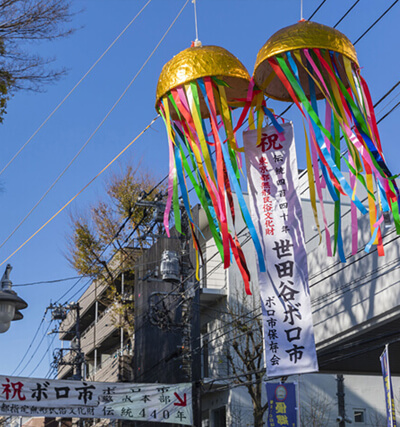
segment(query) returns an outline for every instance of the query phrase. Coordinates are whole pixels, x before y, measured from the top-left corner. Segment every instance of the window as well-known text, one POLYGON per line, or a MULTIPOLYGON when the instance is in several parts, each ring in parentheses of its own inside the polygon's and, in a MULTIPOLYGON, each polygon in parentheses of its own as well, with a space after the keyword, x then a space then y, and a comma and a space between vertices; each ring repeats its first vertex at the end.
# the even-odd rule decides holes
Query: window
POLYGON ((364 424, 365 420, 365 409, 354 409, 354 423, 364 424))
POLYGON ((226 425, 226 407, 224 406, 222 407, 221 407, 212 411, 213 419, 213 425, 216 427, 225 427, 226 425))

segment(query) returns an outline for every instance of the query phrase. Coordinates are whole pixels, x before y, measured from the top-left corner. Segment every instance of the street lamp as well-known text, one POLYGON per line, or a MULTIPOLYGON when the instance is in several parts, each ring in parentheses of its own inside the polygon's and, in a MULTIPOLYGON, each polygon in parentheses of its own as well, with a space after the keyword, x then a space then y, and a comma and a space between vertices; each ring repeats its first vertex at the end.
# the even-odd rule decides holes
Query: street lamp
POLYGON ((12 291, 12 283, 9 277, 12 269, 11 265, 7 263, 6 269, 1 279, 0 298, 0 333, 4 333, 9 329, 11 321, 17 320, 21 320, 23 317, 22 313, 18 310, 26 309, 28 305, 23 299, 19 297, 15 291, 12 291))

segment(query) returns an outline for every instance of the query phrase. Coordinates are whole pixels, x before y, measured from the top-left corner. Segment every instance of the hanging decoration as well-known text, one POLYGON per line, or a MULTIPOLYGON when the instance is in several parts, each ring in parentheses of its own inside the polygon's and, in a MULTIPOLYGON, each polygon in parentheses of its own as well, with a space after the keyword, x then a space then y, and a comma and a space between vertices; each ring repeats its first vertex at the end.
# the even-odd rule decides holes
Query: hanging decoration
POLYGON ((178 189, 188 217, 196 250, 200 250, 195 231, 197 227, 193 218, 188 191, 187 180, 192 185, 207 217, 208 223, 225 268, 229 267, 232 253, 241 272, 247 294, 251 293, 249 284, 250 276, 235 228, 236 214, 232 194, 236 192, 242 216, 249 230, 256 248, 260 270, 265 272, 265 265, 260 244, 242 193, 240 182, 243 149, 238 146, 235 135, 247 114, 252 93, 252 89, 248 72, 238 59, 225 49, 215 46, 203 46, 196 40, 195 45, 179 53, 164 66, 158 81, 156 100, 156 108, 163 118, 166 126, 169 144, 169 169, 168 196, 164 219, 164 224, 168 235, 170 212, 174 211, 175 227, 181 232, 178 189), (246 105, 235 126, 233 120, 232 109, 246 105))
MULTIPOLYGON (((357 253, 357 208, 363 215, 369 211, 371 230, 371 241, 365 246, 368 252, 372 244, 377 244, 378 254, 383 255, 382 238, 380 224, 390 225, 391 216, 400 235, 400 221, 398 201, 399 193, 395 180, 385 161, 380 140, 373 106, 367 84, 361 75, 355 49, 347 37, 335 29, 316 23, 302 20, 296 24, 279 30, 268 40, 258 53, 254 73, 255 84, 271 99, 294 102, 303 115, 306 132, 307 164, 311 201, 317 226, 320 231, 316 201, 318 197, 325 229, 328 255, 332 255, 331 240, 323 199, 323 188, 326 187, 334 203, 334 244, 333 253, 338 253, 341 260, 345 261, 342 238, 340 202, 341 196, 347 196, 351 202, 352 238, 352 254, 357 253), (360 187, 366 188, 367 208, 362 199, 358 197, 360 187), (347 154, 341 154, 341 140, 346 144, 347 154), (317 100, 325 100, 325 106, 321 105, 317 100)), ((267 110, 262 96, 257 97, 258 118, 262 119, 267 110)), ((261 127, 259 119, 259 143, 261 138, 261 127)))

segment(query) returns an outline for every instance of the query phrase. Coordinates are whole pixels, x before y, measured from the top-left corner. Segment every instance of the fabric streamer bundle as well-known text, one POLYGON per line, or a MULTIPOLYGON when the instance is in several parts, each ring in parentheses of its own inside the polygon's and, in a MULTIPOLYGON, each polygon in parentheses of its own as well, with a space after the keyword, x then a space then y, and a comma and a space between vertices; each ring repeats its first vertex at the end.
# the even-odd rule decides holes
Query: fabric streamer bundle
MULTIPOLYGON (((319 226, 316 202, 318 197, 325 228, 328 255, 332 255, 331 239, 324 207, 322 189, 326 186, 334 203, 334 244, 333 253, 338 253, 341 260, 345 261, 342 238, 340 202, 341 195, 351 199, 352 238, 352 254, 358 251, 357 236, 358 232, 357 209, 363 214, 369 212, 372 238, 365 248, 368 252, 372 244, 377 245, 379 255, 384 255, 380 223, 390 224, 391 214, 398 234, 400 233, 400 222, 398 201, 399 193, 395 180, 385 161, 380 140, 373 106, 367 84, 361 75, 354 47, 345 35, 334 29, 317 23, 302 20, 296 24, 279 30, 268 40, 258 53, 254 73, 255 84, 271 99, 294 102, 303 115, 306 129, 307 163, 311 200, 318 230, 319 226), (368 209, 357 196, 357 189, 360 185, 367 190, 368 209), (341 155, 341 140, 345 141, 347 154, 341 155), (325 100, 324 107, 316 100, 325 100)), ((256 96, 258 114, 267 112, 264 97, 256 96)))
POLYGON ((168 136, 170 165, 167 203, 164 218, 164 224, 168 235, 170 212, 174 211, 175 227, 181 232, 178 187, 189 221, 196 250, 200 250, 196 235, 196 225, 193 219, 187 185, 189 180, 205 212, 216 245, 226 268, 230 265, 231 253, 235 259, 243 277, 246 293, 250 294, 250 276, 235 228, 236 215, 232 193, 236 193, 242 215, 249 230, 255 246, 261 271, 266 271, 260 244, 243 196, 240 184, 240 176, 242 163, 241 154, 243 149, 238 147, 235 134, 245 118, 248 107, 243 110, 236 126, 233 125, 232 108, 248 105, 252 95, 249 74, 239 60, 225 49, 215 46, 202 46, 201 44, 182 51, 164 66, 158 82, 156 108, 164 119, 168 136))

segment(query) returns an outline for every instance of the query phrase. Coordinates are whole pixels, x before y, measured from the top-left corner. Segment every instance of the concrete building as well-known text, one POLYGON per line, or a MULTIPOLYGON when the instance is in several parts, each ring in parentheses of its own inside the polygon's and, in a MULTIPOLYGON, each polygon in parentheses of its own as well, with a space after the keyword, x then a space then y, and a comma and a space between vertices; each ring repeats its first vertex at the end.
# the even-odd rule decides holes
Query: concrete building
MULTIPOLYGON (((76 373, 76 366, 74 362, 77 356, 78 337, 80 339, 81 353, 83 353, 82 378, 92 381, 107 382, 132 381, 132 370, 131 365, 134 341, 133 336, 119 326, 119 302, 112 301, 112 295, 110 295, 110 287, 106 281, 97 280, 92 282, 84 293, 68 312, 67 317, 61 322, 59 337, 61 341, 70 341, 69 349, 62 351, 59 360, 58 379, 72 378, 76 373)), ((132 300, 133 290, 132 276, 129 272, 117 271, 113 285, 117 293, 122 295, 126 301, 132 300)))

